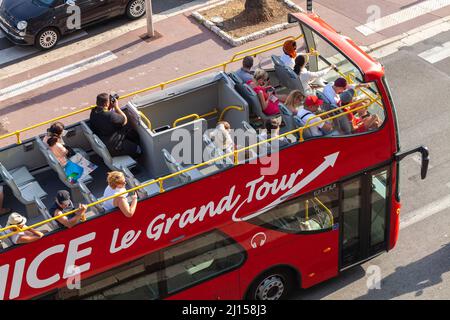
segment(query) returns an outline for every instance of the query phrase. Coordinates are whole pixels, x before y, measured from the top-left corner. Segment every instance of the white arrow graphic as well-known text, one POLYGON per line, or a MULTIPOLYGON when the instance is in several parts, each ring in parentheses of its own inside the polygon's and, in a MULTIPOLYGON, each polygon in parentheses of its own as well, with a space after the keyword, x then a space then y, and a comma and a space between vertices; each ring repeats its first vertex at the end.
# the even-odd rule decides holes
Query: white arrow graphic
POLYGON ((315 169, 303 179, 289 190, 277 199, 262 209, 250 215, 246 216, 242 218, 236 218, 236 214, 247 200, 241 203, 238 208, 234 212, 232 217, 234 222, 246 221, 250 219, 254 218, 270 210, 279 204, 285 201, 290 197, 299 191, 307 185, 325 171, 328 167, 334 167, 335 164, 339 155, 339 152, 337 152, 324 157, 325 161, 315 169))

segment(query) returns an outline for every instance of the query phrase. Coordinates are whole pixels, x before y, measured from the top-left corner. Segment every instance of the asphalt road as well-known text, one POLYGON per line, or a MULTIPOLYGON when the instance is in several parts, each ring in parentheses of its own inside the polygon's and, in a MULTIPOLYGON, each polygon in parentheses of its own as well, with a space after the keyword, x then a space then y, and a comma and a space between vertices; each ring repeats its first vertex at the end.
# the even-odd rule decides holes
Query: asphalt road
POLYGON ((386 69, 386 77, 390 85, 397 111, 400 130, 401 147, 405 150, 422 144, 429 148, 431 159, 427 180, 420 180, 420 165, 414 158, 406 158, 401 164, 402 220, 402 227, 397 248, 362 265, 345 271, 338 277, 307 290, 302 290, 294 295, 293 299, 450 299, 450 122, 450 57, 435 63, 430 63, 419 56, 422 52, 441 46, 450 41, 450 32, 446 32, 410 47, 401 48, 399 52, 381 59, 386 69), (367 283, 371 283, 365 271, 369 270, 369 275, 373 275, 371 266, 379 266, 381 273, 380 289, 368 289, 367 283), (426 218, 413 224, 409 224, 414 214, 423 214, 426 218))

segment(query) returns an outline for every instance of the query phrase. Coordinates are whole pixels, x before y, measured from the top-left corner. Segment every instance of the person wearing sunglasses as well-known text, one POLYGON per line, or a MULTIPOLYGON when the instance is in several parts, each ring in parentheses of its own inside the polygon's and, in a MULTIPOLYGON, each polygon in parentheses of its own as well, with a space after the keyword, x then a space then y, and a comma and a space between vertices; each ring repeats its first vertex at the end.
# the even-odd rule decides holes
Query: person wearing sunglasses
POLYGON ((76 225, 82 220, 84 220, 87 206, 83 204, 80 204, 77 212, 66 216, 62 216, 64 213, 74 210, 74 206, 71 200, 69 191, 63 190, 59 190, 56 195, 54 204, 50 209, 50 213, 55 217, 61 216, 61 217, 55 220, 59 226, 63 228, 71 228, 76 225))
MULTIPOLYGON (((133 192, 131 204, 129 204, 127 198, 127 194, 123 194, 119 196, 109 200, 103 202, 103 206, 106 211, 111 210, 115 208, 119 208, 126 217, 131 218, 134 214, 137 207, 137 194, 133 192)), ((125 175, 121 172, 118 171, 108 172, 107 181, 108 185, 104 192, 103 198, 110 197, 122 193, 126 191, 126 182, 125 175)))

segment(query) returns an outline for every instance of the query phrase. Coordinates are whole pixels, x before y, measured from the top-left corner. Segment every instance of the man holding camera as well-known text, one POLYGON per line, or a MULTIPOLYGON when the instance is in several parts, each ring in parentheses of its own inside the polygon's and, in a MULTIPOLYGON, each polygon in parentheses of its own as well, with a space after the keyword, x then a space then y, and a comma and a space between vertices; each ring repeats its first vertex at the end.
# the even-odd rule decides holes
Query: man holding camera
POLYGON ((110 95, 106 93, 102 93, 97 96, 97 106, 91 111, 90 118, 90 126, 92 130, 105 144, 112 156, 128 155, 134 158, 140 156, 139 137, 136 131, 129 125, 127 115, 120 109, 117 95, 110 95))

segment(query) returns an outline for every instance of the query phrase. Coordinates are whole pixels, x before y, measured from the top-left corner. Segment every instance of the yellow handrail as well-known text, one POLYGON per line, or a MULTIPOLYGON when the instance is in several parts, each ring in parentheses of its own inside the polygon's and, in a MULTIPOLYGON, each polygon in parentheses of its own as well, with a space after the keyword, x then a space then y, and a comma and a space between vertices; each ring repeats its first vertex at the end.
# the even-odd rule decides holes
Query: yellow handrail
MULTIPOLYGON (((118 98, 121 100, 143 93, 159 88, 164 89, 166 85, 170 84, 216 69, 223 67, 224 71, 229 64, 245 59, 243 57, 235 59, 238 54, 246 53, 272 44, 287 39, 292 38, 296 40, 303 37, 303 35, 299 35, 301 36, 295 37, 291 36, 282 38, 277 40, 242 51, 236 54, 228 61, 201 70, 166 82, 162 82, 158 84, 136 91, 129 93, 118 98)), ((77 114, 90 110, 96 107, 96 105, 92 105, 88 107, 59 117, 57 117, 37 124, 5 135, 0 136, 0 140, 8 138, 15 135, 17 138, 17 144, 21 144, 22 142, 19 134, 53 122, 70 117, 77 114)), ((283 43, 265 49, 254 52, 250 55, 256 56, 262 53, 281 47, 283 43)))
POLYGON ((200 115, 200 118, 204 118, 215 115, 218 113, 218 109, 216 108, 214 108, 214 110, 205 114, 200 115))
POLYGON ((335 225, 334 224, 334 218, 332 213, 330 209, 321 202, 318 198, 318 197, 313 198, 323 207, 330 217, 331 219, 331 226, 335 225))
POLYGON ((188 115, 184 117, 178 119, 174 121, 173 126, 174 127, 176 127, 179 122, 189 119, 194 118, 195 120, 200 119, 200 116, 197 114, 190 114, 192 115, 188 115))
MULTIPOLYGON (((238 158, 239 154, 263 144, 266 144, 273 141, 281 139, 290 135, 298 133, 315 125, 318 123, 316 123, 300 128, 298 128, 280 135, 257 143, 247 147, 242 148, 199 164, 157 179, 127 190, 123 192, 86 205, 89 208, 104 202, 141 189, 153 184, 159 183, 160 193, 166 192, 165 191, 163 184, 165 180, 175 177, 182 174, 221 160, 227 158, 234 157, 234 165, 236 166, 240 165, 238 158)), ((45 220, 23 229, 19 230, 0 236, 0 240, 10 237, 15 234, 41 226, 60 218, 66 216, 76 213, 80 209, 76 209, 61 215, 45 220)), ((20 229, 15 226, 8 226, 0 229, 0 233, 11 229, 20 229)), ((337 117, 346 115, 343 113, 337 116, 337 117)), ((359 110, 354 108, 352 111, 359 110)))
POLYGON ((222 112, 220 116, 218 122, 219 120, 219 122, 223 120, 225 113, 229 111, 229 110, 233 110, 244 111, 244 108, 240 106, 229 106, 225 108, 222 112))
POLYGON ((305 218, 307 222, 309 219, 309 200, 305 200, 305 218))
POLYGON ((150 131, 152 131, 152 125, 150 121, 147 117, 143 112, 139 111, 139 114, 142 119, 143 119, 147 126, 150 131))
MULTIPOLYGON (((329 111, 314 116, 307 120, 306 125, 300 129, 306 129, 320 124, 330 120, 333 120, 342 116, 368 107, 374 103, 373 97, 370 104, 368 105, 364 105, 339 114, 335 116, 329 117, 325 119, 323 119, 310 125, 310 122, 314 119, 320 118, 329 114, 334 113, 341 110, 349 107, 353 105, 358 104, 364 101, 366 101, 365 99, 356 101, 341 107, 333 109, 329 111)), ((303 134, 304 130, 301 130, 300 135, 300 142, 304 142, 303 134)))

